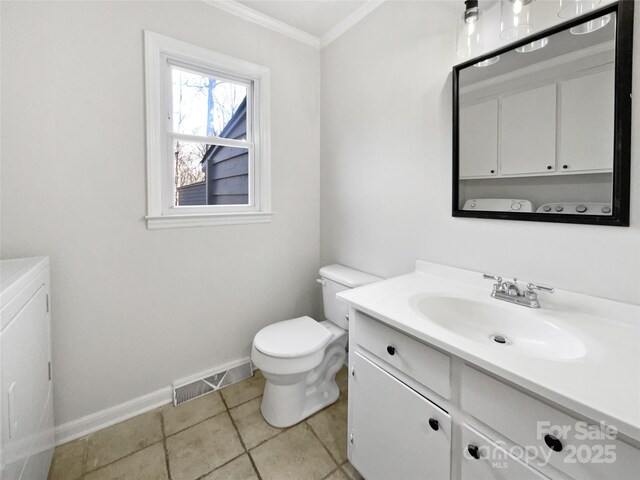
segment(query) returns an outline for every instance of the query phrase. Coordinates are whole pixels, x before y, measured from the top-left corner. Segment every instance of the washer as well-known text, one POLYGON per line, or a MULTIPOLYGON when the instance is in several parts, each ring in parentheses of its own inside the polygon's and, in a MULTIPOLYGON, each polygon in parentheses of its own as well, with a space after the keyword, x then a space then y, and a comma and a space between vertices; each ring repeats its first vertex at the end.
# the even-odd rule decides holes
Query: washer
POLYGON ((533 205, 529 200, 521 199, 470 199, 465 202, 462 210, 477 211, 487 211, 510 212, 533 212, 533 205))

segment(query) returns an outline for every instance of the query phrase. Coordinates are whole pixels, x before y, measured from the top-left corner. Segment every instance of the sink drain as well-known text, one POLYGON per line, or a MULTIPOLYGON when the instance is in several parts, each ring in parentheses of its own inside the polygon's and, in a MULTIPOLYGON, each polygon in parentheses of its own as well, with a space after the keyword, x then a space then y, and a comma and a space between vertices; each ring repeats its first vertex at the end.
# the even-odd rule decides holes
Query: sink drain
POLYGON ((489 337, 493 341, 498 344, 504 345, 508 345, 512 342, 509 339, 503 336, 498 334, 494 334, 489 337))

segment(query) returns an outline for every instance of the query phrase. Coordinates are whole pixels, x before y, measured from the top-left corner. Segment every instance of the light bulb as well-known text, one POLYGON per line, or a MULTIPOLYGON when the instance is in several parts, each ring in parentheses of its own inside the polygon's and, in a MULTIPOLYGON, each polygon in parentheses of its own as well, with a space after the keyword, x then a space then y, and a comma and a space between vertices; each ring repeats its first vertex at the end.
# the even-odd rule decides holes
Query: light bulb
POLYGON ((476 22, 475 20, 473 21, 469 21, 467 22, 468 26, 468 30, 467 34, 470 36, 474 34, 476 27, 476 22))
POLYGON ((513 11, 515 15, 518 15, 522 10, 523 5, 522 0, 515 0, 513 4, 513 11))

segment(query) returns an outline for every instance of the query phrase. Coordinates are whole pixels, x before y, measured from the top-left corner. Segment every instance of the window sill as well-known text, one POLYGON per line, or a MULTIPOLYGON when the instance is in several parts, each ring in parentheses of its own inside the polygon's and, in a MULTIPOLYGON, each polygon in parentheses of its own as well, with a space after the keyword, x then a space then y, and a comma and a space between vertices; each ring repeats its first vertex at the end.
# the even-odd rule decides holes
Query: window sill
POLYGON ((237 213, 219 213, 197 214, 166 215, 158 216, 146 216, 147 224, 147 229, 151 230, 173 228, 179 228, 198 227, 222 225, 235 225, 265 223, 271 222, 272 212, 239 212, 237 213))

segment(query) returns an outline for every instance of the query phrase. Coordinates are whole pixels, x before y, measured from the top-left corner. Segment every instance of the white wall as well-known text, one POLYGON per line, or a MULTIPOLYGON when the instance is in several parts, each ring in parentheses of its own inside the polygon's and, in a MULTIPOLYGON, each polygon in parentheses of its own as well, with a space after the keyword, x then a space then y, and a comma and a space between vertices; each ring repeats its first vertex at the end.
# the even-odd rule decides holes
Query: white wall
POLYGON ((315 281, 319 264, 319 89, 320 59, 318 51, 199 2, 2 2, 2 257, 51 255, 56 424, 62 424, 172 384, 172 380, 248 356, 254 333, 266 324, 302 314, 320 314, 320 291, 315 281), (273 220, 270 224, 147 231, 145 224, 146 198, 143 51, 143 28, 271 67, 273 220))
MULTIPOLYGON (((455 22, 461 3, 427 1, 423 2, 387 2, 322 51, 321 222, 321 263, 338 262, 383 276, 389 276, 413 270, 416 258, 460 267, 532 280, 575 291, 640 303, 640 154, 637 149, 640 138, 640 102, 635 102, 633 109, 632 191, 631 228, 452 218, 450 210, 451 181, 451 67, 458 62, 455 56, 455 22)), ((640 91, 640 12, 638 8, 636 18, 634 87, 640 91)))

